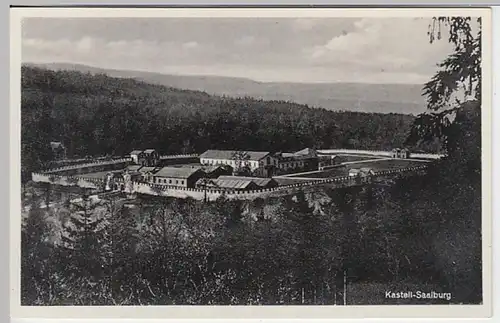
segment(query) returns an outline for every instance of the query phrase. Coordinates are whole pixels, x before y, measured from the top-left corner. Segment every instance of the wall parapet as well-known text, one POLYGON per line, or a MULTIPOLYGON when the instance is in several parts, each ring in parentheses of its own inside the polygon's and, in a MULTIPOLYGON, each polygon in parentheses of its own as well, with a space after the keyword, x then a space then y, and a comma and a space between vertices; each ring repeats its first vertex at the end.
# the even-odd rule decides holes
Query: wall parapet
MULTIPOLYGON (((48 169, 40 171, 42 173, 55 173, 63 171, 72 170, 89 167, 110 165, 128 162, 132 162, 132 157, 126 157, 110 160, 100 160, 83 163, 67 165, 48 169)), ((160 156, 160 159, 166 160, 170 159, 193 158, 198 158, 200 154, 178 154, 176 155, 168 155, 160 156)), ((83 158, 82 161, 86 161, 83 158)))
POLYGON ((84 188, 90 188, 94 189, 101 188, 105 181, 106 180, 95 178, 91 178, 79 176, 69 176, 53 174, 37 173, 33 172, 32 175, 32 182, 42 182, 51 184, 55 185, 68 186, 76 186, 84 188))
POLYGON ((63 171, 71 170, 89 167, 100 166, 110 165, 122 163, 130 162, 133 160, 130 158, 120 158, 122 159, 118 159, 107 161, 99 161, 81 164, 77 164, 65 166, 60 167, 41 171, 41 173, 55 173, 63 171))
MULTIPOLYGON (((137 193, 150 195, 169 196, 183 198, 191 197, 197 199, 203 199, 205 194, 211 199, 217 198, 223 194, 230 198, 237 198, 244 199, 258 196, 262 194, 275 192, 279 193, 297 189, 306 188, 326 184, 350 185, 351 183, 357 185, 367 183, 376 177, 426 169, 428 165, 423 165, 396 169, 392 169, 374 172, 374 174, 362 177, 341 176, 330 178, 318 179, 314 179, 310 181, 290 184, 269 188, 245 191, 240 191, 232 189, 208 188, 207 189, 182 187, 161 184, 147 183, 131 181, 131 193, 137 193)), ((94 178, 90 178, 83 176, 71 176, 33 172, 32 177, 33 182, 44 182, 52 184, 67 186, 79 186, 85 188, 101 188, 105 181, 104 179, 94 178)))
MULTIPOLYGON (((344 149, 323 149, 316 151, 320 154, 361 154, 366 155, 383 156, 388 157, 392 156, 392 151, 374 150, 366 150, 344 149)), ((418 158, 433 159, 437 159, 441 158, 445 156, 444 154, 422 153, 412 152, 410 150, 409 158, 418 158)))
POLYGON ((186 158, 195 158, 199 157, 199 154, 179 154, 177 155, 164 155, 160 156, 160 159, 169 159, 186 158))

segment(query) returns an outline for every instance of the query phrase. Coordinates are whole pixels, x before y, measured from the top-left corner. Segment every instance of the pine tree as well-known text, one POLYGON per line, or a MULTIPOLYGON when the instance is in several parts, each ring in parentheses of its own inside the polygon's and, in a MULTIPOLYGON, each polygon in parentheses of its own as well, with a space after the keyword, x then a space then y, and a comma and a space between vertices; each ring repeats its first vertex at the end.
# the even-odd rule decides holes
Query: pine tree
POLYGON ((309 303, 313 301, 314 290, 318 284, 316 280, 317 272, 321 270, 322 265, 321 246, 317 244, 319 237, 323 234, 323 230, 320 217, 314 213, 314 208, 310 206, 308 201, 303 191, 299 191, 288 203, 289 207, 288 212, 288 216, 292 232, 295 237, 293 246, 297 262, 296 267, 295 279, 297 292, 299 293, 300 303, 309 303))
POLYGON ((110 227, 109 233, 112 258, 110 259, 111 275, 112 297, 113 303, 117 305, 128 304, 134 299, 138 297, 137 284, 137 274, 140 270, 139 258, 137 254, 137 250, 139 239, 138 235, 137 222, 130 210, 122 206, 117 206, 115 201, 108 201, 108 212, 110 227))
POLYGON ((111 253, 107 224, 106 219, 98 216, 98 207, 101 203, 92 201, 87 194, 78 202, 73 202, 72 205, 74 211, 65 229, 62 239, 63 241, 63 248, 61 256, 63 257, 62 271, 67 279, 70 286, 68 293, 68 298, 73 298, 76 304, 80 303, 87 305, 103 305, 109 303, 110 295, 110 281, 109 277, 111 253))
POLYGON ((49 228, 46 221, 44 212, 40 208, 33 205, 28 215, 23 224, 21 234, 21 303, 24 305, 49 305, 52 300, 51 294, 54 289, 51 278, 52 257, 53 249, 48 241, 49 235, 49 228))

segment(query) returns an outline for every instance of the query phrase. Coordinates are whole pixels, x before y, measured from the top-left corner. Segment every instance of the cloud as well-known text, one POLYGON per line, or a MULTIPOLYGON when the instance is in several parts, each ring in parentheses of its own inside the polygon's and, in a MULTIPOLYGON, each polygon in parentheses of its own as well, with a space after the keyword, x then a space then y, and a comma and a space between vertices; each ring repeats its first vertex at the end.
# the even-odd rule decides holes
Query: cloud
POLYGON ((189 41, 191 42, 187 42, 182 45, 183 48, 186 49, 192 49, 200 47, 198 43, 194 41, 189 41))
POLYGON ((106 41, 102 39, 85 36, 81 38, 73 41, 65 39, 55 40, 50 40, 38 38, 25 38, 22 42, 22 61, 38 63, 47 63, 60 61, 86 64, 107 68, 127 68, 130 66, 141 66, 144 68, 152 68, 163 60, 185 62, 190 59, 196 60, 199 54, 192 51, 199 48, 200 44, 194 41, 179 43, 165 41, 161 42, 135 39, 136 40, 126 40, 106 41))
POLYGON ((386 72, 405 72, 410 73, 421 72, 426 73, 433 68, 433 64, 444 58, 451 51, 451 46, 445 42, 430 44, 426 35, 428 23, 428 19, 387 19, 365 18, 355 22, 353 31, 332 37, 325 43, 304 49, 303 53, 311 64, 323 66, 330 66, 338 64, 349 65, 355 67, 386 72))
POLYGON ((246 35, 236 40, 235 44, 242 46, 247 46, 251 45, 255 43, 257 39, 255 36, 251 35, 246 35))
POLYGON ((318 19, 310 18, 297 18, 299 19, 294 19, 293 24, 293 26, 295 30, 304 31, 310 30, 314 28, 317 24, 318 23, 318 19))
POLYGON ((50 19, 26 29, 22 40, 22 61, 37 63, 64 62, 86 64, 102 68, 133 69, 158 72, 164 66, 164 73, 218 75, 247 77, 262 81, 325 82, 339 81, 344 82, 403 83, 422 82, 428 79, 435 70, 435 64, 445 58, 451 47, 445 40, 429 45, 427 33, 428 20, 403 18, 339 19, 300 18, 278 20, 240 19, 217 21, 210 19, 191 22, 163 20, 151 22, 127 20, 101 20, 83 21, 75 19, 49 24, 50 19), (101 26, 113 27, 109 31, 101 26), (130 32, 122 32, 126 26, 130 32))
POLYGON ((89 37, 85 37, 76 43, 77 50, 83 53, 90 53, 96 46, 95 41, 93 38, 89 37))

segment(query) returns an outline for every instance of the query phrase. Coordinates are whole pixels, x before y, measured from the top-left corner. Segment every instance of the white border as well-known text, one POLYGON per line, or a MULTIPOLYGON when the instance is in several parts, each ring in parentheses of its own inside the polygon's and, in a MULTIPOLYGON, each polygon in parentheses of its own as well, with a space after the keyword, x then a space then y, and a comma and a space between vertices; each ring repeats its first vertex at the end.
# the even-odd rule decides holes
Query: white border
POLYGON ((10 51, 11 55, 10 68, 11 95, 10 102, 11 145, 10 150, 11 163, 10 168, 11 201, 10 210, 10 273, 11 317, 28 318, 167 318, 175 319, 184 318, 325 318, 355 318, 376 317, 393 318, 397 317, 428 318, 475 318, 491 316, 491 130, 491 11, 487 9, 472 8, 464 9, 418 9, 414 8, 398 9, 301 9, 282 8, 260 9, 251 8, 239 9, 230 8, 178 9, 127 8, 123 9, 101 8, 80 9, 62 8, 13 8, 10 17, 10 51), (484 304, 467 306, 455 305, 412 305, 354 306, 169 306, 143 307, 138 306, 116 307, 97 306, 93 307, 36 307, 20 306, 19 288, 20 206, 20 155, 20 82, 21 18, 26 17, 182 17, 188 18, 205 17, 266 17, 270 18, 287 17, 409 17, 451 16, 453 15, 481 16, 483 20, 483 105, 482 117, 483 159, 482 173, 483 183, 483 294, 484 304))

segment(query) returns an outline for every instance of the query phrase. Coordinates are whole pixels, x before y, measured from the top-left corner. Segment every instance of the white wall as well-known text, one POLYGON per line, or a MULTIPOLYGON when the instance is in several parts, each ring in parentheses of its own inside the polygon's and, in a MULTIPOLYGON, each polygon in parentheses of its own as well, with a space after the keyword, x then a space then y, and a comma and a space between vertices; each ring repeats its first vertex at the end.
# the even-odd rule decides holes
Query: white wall
MULTIPOLYGON (((206 158, 202 158, 200 161, 201 164, 206 165, 218 165, 222 164, 224 165, 228 165, 234 168, 236 167, 237 163, 237 161, 230 159, 218 159, 206 158)), ((259 168, 259 163, 260 162, 251 160, 252 161, 244 161, 240 164, 243 166, 248 165, 252 171, 253 171, 259 168)))

